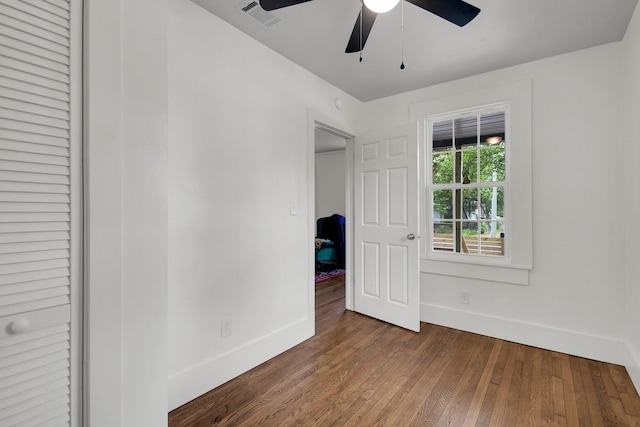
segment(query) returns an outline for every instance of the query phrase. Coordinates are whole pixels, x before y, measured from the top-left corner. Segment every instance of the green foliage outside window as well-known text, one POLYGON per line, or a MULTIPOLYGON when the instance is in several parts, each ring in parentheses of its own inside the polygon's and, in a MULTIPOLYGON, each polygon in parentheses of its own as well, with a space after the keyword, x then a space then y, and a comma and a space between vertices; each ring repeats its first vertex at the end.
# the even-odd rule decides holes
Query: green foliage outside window
MULTIPOLYGON (((505 180, 505 155, 504 142, 494 146, 465 146, 462 150, 446 149, 434 153, 432 165, 433 169, 432 184, 450 184, 461 181, 462 185, 478 182, 478 175, 481 183, 488 182, 500 182, 505 180), (455 162, 457 158, 462 158, 460 172, 456 174, 455 162)), ((476 191, 463 191, 461 219, 468 219, 474 216, 481 219, 491 218, 491 211, 493 192, 493 186, 489 187, 479 188, 479 198, 476 191)), ((455 192, 451 190, 435 190, 433 198, 433 211, 438 214, 440 218, 453 218, 453 211, 455 192)), ((496 217, 504 218, 504 194, 503 187, 498 186, 497 197, 496 217)))

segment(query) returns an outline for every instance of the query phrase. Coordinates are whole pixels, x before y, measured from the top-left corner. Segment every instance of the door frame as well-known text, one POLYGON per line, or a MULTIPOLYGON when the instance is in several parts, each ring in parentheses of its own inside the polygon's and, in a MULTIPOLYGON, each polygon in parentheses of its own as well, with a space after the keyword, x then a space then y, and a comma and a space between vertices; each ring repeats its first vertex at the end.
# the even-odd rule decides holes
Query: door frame
MULTIPOLYGON (((353 141, 355 136, 353 131, 344 130, 348 127, 343 124, 336 124, 334 120, 309 109, 307 158, 308 164, 308 202, 309 270, 310 285, 309 300, 309 311, 315 313, 315 251, 314 247, 315 241, 315 132, 317 128, 345 139, 346 143, 345 152, 346 159, 345 182, 345 215, 346 219, 345 232, 345 243, 346 247, 345 258, 345 309, 354 310, 353 261, 353 141)), ((313 321, 315 326, 315 315, 313 321)))

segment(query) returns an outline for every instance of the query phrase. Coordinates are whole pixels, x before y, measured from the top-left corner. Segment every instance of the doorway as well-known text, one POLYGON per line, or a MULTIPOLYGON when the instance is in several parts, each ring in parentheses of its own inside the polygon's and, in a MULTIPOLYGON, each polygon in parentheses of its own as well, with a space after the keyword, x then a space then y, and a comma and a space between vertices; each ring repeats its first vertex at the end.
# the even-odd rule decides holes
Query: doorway
POLYGON ((316 121, 314 125, 314 160, 313 175, 314 201, 313 224, 314 236, 321 239, 316 239, 315 258, 315 281, 329 279, 343 275, 345 279, 346 308, 351 309, 351 301, 349 289, 349 285, 351 278, 351 262, 352 240, 350 235, 351 229, 351 165, 350 158, 352 150, 352 136, 335 128, 316 121), (323 233, 324 224, 328 223, 335 231, 340 221, 343 221, 343 242, 335 241, 334 234, 327 235, 323 233), (324 240, 331 240, 326 243, 326 248, 324 240), (317 229, 320 222, 320 230, 317 229))

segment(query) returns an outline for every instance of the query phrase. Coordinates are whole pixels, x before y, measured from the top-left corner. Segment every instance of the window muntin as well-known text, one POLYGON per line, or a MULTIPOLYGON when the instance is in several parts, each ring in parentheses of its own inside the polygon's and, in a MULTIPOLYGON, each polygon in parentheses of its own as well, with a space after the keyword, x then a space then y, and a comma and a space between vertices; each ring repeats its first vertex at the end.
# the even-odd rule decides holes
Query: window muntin
POLYGON ((431 247, 432 252, 480 256, 503 257, 505 253, 505 233, 507 222, 505 211, 505 199, 507 186, 507 127, 508 113, 507 104, 489 108, 479 108, 449 115, 442 115, 428 120, 430 132, 430 147, 429 154, 430 172, 429 176, 431 247))

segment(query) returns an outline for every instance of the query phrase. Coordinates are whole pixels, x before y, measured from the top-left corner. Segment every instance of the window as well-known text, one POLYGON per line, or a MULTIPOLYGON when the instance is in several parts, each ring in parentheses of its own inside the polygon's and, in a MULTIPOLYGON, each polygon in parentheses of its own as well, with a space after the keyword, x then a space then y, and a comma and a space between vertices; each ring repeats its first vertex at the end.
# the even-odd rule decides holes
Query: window
POLYGON ((502 104, 497 106, 487 107, 428 118, 427 125, 430 169, 428 177, 429 189, 429 210, 430 250, 437 252, 482 256, 501 257, 505 255, 505 232, 508 222, 505 212, 505 197, 508 197, 507 155, 508 145, 507 134, 508 104, 502 104))
POLYGON ((421 271, 425 273, 523 285, 527 285, 533 264, 532 144, 532 80, 522 80, 471 90, 461 90, 457 82, 442 88, 431 99, 411 105, 409 119, 423 124, 421 155, 421 180, 424 190, 420 204, 424 208, 421 245, 421 271), (440 242, 436 244, 435 237, 448 237, 440 242), (502 137, 502 141, 488 138, 493 136, 502 137))

